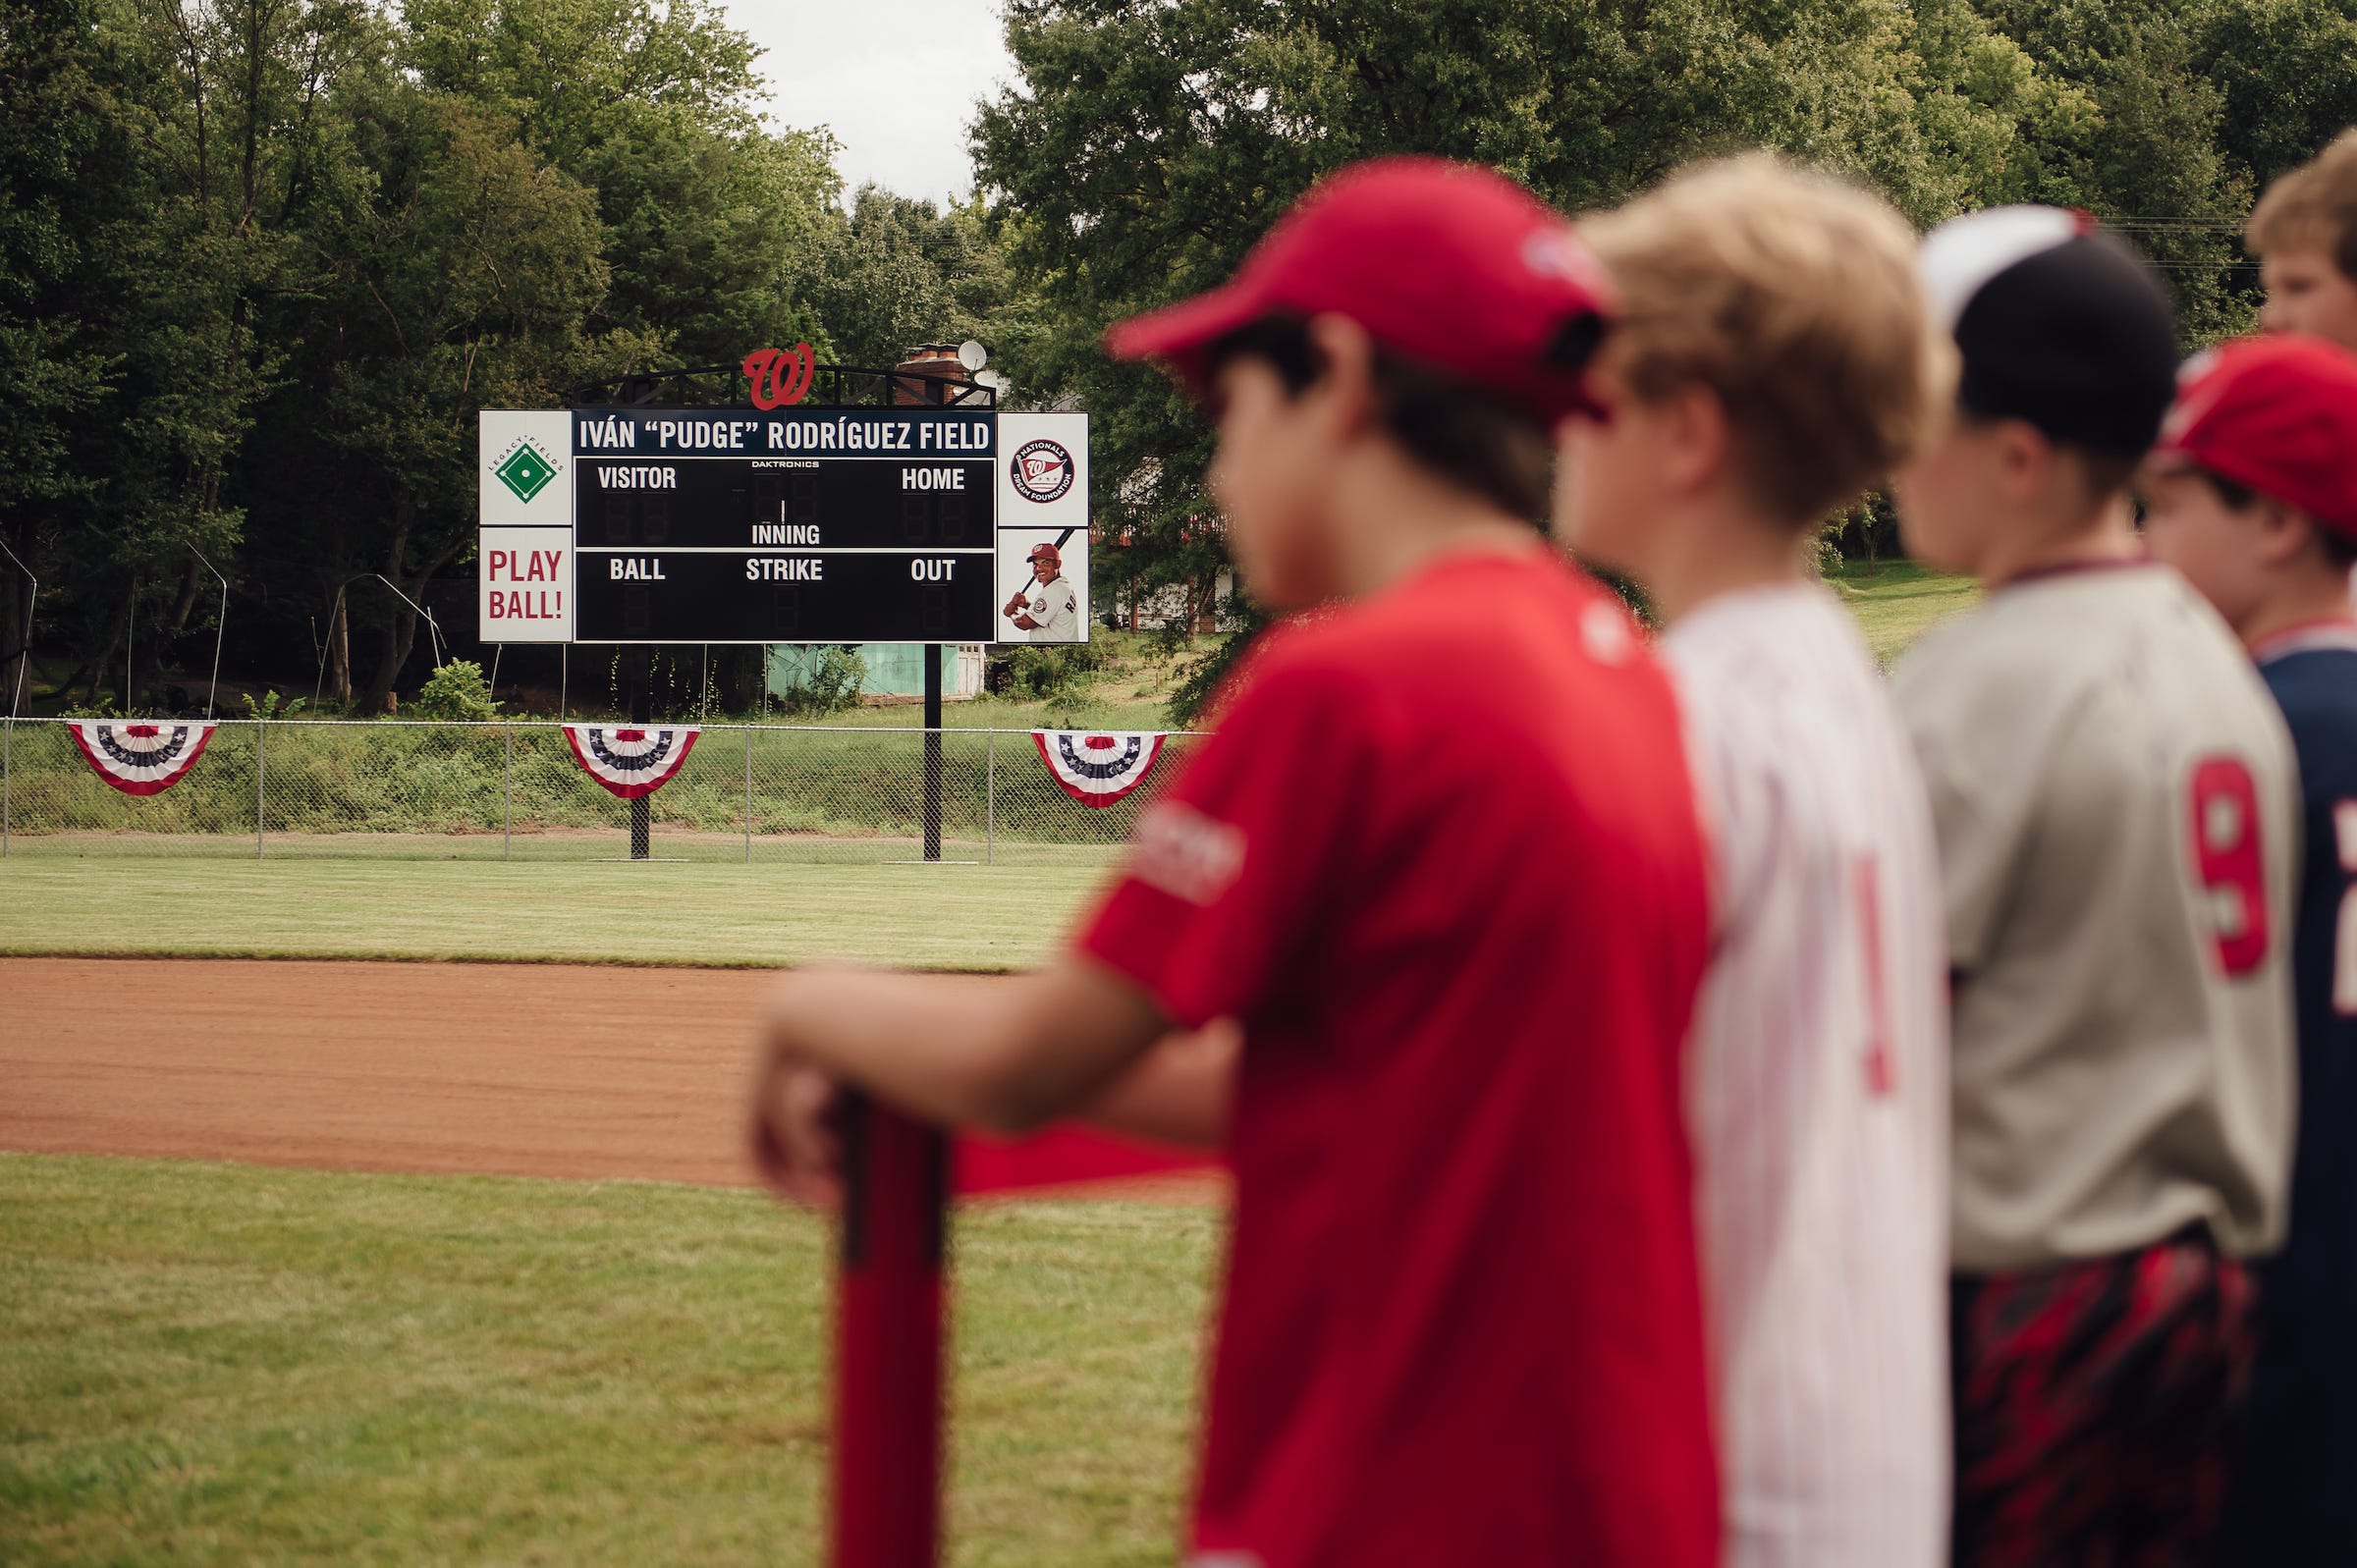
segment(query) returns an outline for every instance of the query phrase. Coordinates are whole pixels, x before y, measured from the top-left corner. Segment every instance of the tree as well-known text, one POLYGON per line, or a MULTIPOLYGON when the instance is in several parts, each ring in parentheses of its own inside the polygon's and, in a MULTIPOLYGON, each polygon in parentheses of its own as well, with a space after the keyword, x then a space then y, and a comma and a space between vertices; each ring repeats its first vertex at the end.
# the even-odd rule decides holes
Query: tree
POLYGON ((305 286, 287 229, 334 153, 335 129, 324 107, 333 79, 382 31, 363 8, 328 0, 99 0, 75 43, 90 87, 82 106, 88 144, 77 165, 72 257, 55 282, 45 319, 76 322, 87 351, 102 359, 103 415, 77 421, 67 460, 85 485, 76 505, 56 510, 47 545, 58 584, 51 613, 78 631, 77 664, 64 685, 110 686, 115 656, 128 642, 137 661, 125 675, 125 703, 137 706, 153 683, 164 644, 213 602, 196 554, 222 562, 237 542, 244 514, 228 491, 241 445, 279 367, 279 352, 259 324, 270 302, 305 286))
POLYGON ((2309 159, 2339 132, 2357 123, 2357 7, 2344 0, 2221 0, 2204 10, 2194 53, 2195 68, 2223 97, 2217 141, 2232 167, 2258 189, 2309 159))
POLYGON ((2038 153, 2045 198, 2087 208, 2132 238, 2153 259, 2173 287, 2184 331, 2192 342, 2212 341, 2249 324, 2248 277, 2236 241, 2254 192, 2248 168, 2225 151, 2228 94, 2205 68, 2218 9, 2176 0, 1990 0, 1982 9, 2048 73, 2082 89, 2097 112, 2070 125, 2050 127, 2038 153))
MULTIPOLYGON (((499 113, 458 97, 425 93, 393 72, 355 91, 355 162, 332 199, 318 202, 303 232, 318 281, 279 325, 296 357, 253 451, 252 479, 258 542, 283 559, 316 564, 320 610, 334 619, 333 593, 343 588, 342 616, 373 625, 379 634, 376 664, 357 693, 362 708, 379 708, 415 644, 416 615, 398 595, 346 588, 379 572, 411 600, 423 599, 428 580, 473 548, 475 413, 479 407, 561 405, 571 384, 642 364, 653 351, 648 340, 619 331, 593 335, 588 326, 607 287, 593 195, 536 159, 499 113)), ((347 659, 341 625, 329 625, 331 662, 347 659)), ((352 695, 349 667, 337 670, 339 695, 352 695)))
POLYGON ((1100 533, 1127 543, 1110 576, 1133 595, 1210 580, 1226 562, 1203 475, 1210 442, 1204 425, 1153 372, 1105 362, 1095 341, 1113 319, 1217 284, 1284 208, 1319 175, 1355 159, 1391 152, 1432 153, 1495 165, 1570 211, 1619 200, 1696 155, 1750 144, 1774 145, 1877 182, 1918 222, 2039 189, 2043 170, 2018 140, 2024 122, 2057 135, 2085 119, 2086 104, 1958 0, 1763 0, 1447 1, 1409 8, 1367 0, 1012 0, 1007 36, 1023 83, 984 106, 973 131, 978 169, 1021 278, 1041 296, 1044 326, 1009 366, 1023 385, 1075 397, 1090 410, 1100 533))
POLYGON ((456 94, 513 119, 523 141, 550 165, 594 192, 610 278, 597 324, 653 338, 661 363, 736 362, 749 348, 824 337, 822 322, 798 295, 814 252, 839 220, 833 139, 822 131, 766 131, 758 118, 758 49, 703 0, 414 0, 405 8, 406 54, 428 89, 456 94))
MULTIPOLYGON (((81 171, 104 134, 95 111, 101 91, 85 59, 97 20, 94 0, 11 0, 0 8, 0 444, 10 459, 0 469, 0 540, 29 570, 45 560, 69 505, 86 500, 95 482, 72 461, 76 427, 103 398, 107 359, 72 307, 71 282, 83 261, 81 171)), ((0 558, 0 701, 13 714, 27 672, 31 584, 15 564, 0 558)))
POLYGON ((1012 272, 979 205, 953 205, 945 211, 930 201, 902 197, 869 184, 858 191, 849 220, 832 226, 814 254, 809 296, 825 322, 836 351, 846 363, 889 367, 908 347, 923 341, 980 339, 995 349, 1004 338, 1024 330, 1023 305, 1012 272))

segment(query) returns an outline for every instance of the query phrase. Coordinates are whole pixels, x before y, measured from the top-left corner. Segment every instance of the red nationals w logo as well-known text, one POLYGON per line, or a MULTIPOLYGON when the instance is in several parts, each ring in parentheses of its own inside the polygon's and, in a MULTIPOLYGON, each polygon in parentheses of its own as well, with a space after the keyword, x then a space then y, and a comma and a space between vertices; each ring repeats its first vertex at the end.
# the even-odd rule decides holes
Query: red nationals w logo
POLYGON ((747 355, 740 366, 750 383, 750 400, 757 408, 767 410, 798 403, 808 391, 815 369, 813 350, 803 341, 790 351, 760 348, 747 355))

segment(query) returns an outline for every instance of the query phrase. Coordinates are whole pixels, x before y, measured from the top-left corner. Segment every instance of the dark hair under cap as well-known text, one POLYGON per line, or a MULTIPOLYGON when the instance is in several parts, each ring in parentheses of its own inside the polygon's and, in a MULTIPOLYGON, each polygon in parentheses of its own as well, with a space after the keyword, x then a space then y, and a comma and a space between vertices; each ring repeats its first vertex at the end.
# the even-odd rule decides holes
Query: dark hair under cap
POLYGON ((2055 439, 2108 454, 2136 458, 2153 445, 2175 391, 2179 352, 2173 310, 2157 273, 2124 244, 2101 233, 2083 232, 1998 269, 1970 296, 1956 319, 1954 333, 1962 360, 1959 400, 1966 411, 1985 417, 2024 419, 2055 439))

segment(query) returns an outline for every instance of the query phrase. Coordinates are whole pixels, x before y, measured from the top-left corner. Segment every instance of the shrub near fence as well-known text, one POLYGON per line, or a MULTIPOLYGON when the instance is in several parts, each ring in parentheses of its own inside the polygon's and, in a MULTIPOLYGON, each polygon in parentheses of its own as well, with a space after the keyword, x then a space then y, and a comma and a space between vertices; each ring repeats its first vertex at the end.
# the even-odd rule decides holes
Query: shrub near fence
MULTIPOLYGON (((94 776, 63 721, 0 721, 0 851, 10 855, 192 855, 578 859, 628 858, 630 804, 606 792, 578 766, 558 724, 345 721, 221 721, 204 754, 183 780, 155 796, 127 796, 94 776)), ((650 797, 653 856, 660 859, 872 862, 922 858, 926 730, 707 724, 680 773, 650 797)), ((1126 836, 1137 812, 1174 775, 1190 735, 1173 735, 1143 786, 1113 806, 1094 809, 1070 798, 1045 770, 1028 730, 943 730, 940 733, 942 858, 955 861, 1102 861, 1126 836)))

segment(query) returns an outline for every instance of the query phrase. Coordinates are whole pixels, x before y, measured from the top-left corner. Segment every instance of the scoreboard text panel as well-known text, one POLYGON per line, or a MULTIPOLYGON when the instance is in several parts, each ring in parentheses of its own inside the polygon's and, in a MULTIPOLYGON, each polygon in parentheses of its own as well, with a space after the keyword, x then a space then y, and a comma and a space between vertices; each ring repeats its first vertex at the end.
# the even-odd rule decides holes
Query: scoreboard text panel
POLYGON ((942 409, 484 411, 481 417, 481 636, 492 642, 986 642, 1022 635, 1004 624, 996 557, 1003 525, 1056 541, 1080 565, 1086 552, 1085 416, 942 409), (1001 454, 1003 419, 1024 436, 1025 456, 1011 469, 1001 454), (1076 445, 1061 486, 1038 471, 1076 445))

